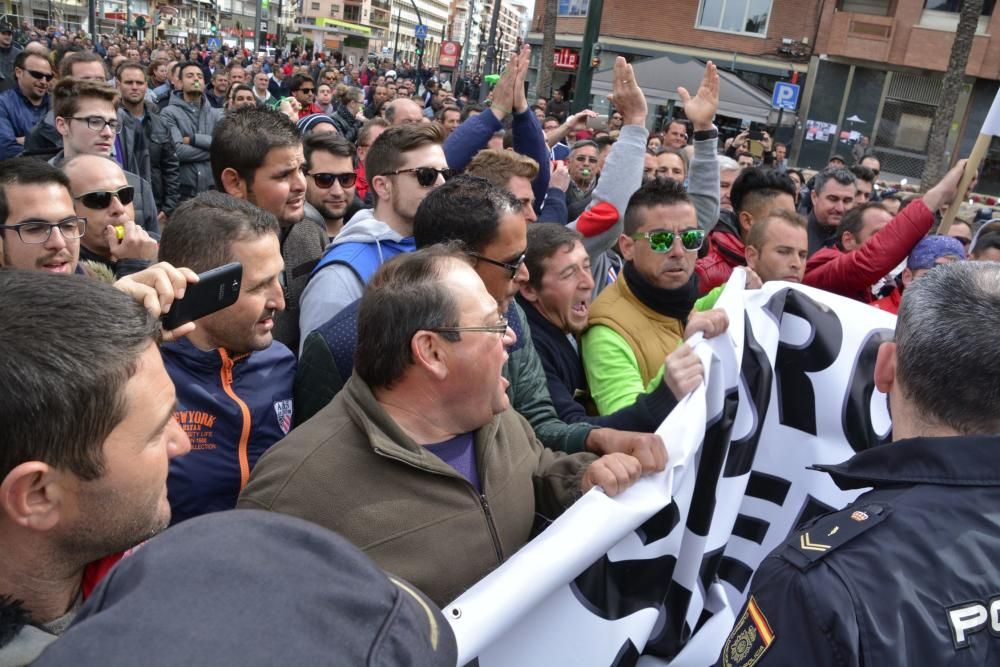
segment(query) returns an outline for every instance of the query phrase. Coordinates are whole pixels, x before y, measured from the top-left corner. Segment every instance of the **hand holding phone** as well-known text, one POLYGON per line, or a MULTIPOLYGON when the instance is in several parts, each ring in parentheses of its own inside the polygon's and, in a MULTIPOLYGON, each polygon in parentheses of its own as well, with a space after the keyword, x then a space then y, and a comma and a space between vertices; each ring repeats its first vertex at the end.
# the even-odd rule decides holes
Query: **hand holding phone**
POLYGON ((187 287, 183 298, 173 302, 169 312, 162 317, 162 325, 165 331, 171 331, 187 323, 194 321, 232 305, 238 300, 242 281, 242 265, 238 262, 233 262, 198 275, 198 282, 187 287))

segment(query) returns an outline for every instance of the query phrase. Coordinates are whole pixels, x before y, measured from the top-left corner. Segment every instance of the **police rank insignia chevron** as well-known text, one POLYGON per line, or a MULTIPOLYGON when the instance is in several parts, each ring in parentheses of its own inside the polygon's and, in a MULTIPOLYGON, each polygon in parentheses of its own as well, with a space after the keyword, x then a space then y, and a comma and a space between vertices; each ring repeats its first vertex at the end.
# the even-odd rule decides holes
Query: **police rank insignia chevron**
POLYGON ((755 599, 752 595, 748 601, 744 613, 731 632, 722 651, 722 664, 726 667, 752 667, 764 654, 773 642, 775 637, 767 620, 756 603, 755 599))

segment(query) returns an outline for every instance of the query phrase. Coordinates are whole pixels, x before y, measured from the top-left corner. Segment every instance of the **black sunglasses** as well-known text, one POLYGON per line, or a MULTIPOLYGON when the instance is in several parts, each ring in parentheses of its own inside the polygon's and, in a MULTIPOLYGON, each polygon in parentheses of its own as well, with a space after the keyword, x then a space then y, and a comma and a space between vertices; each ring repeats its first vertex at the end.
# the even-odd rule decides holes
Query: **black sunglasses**
POLYGON ((326 173, 320 172, 307 174, 313 178, 317 186, 324 189, 327 189, 333 186, 335 180, 338 181, 342 188, 349 188, 355 186, 357 179, 357 174, 353 172, 335 173, 326 173))
POLYGON ((526 257, 526 253, 522 253, 513 263, 504 262, 492 259, 476 252, 470 251, 466 253, 472 257, 504 269, 510 272, 510 278, 513 280, 516 276, 520 268, 524 264, 526 257))
POLYGON ((446 182, 450 179, 454 172, 451 168, 440 169, 429 167, 419 167, 415 168, 398 170, 383 175, 397 175, 405 173, 411 173, 415 174, 418 184, 423 187, 430 187, 435 184, 439 174, 446 182))
POLYGON ((38 80, 52 81, 55 75, 51 73, 45 73, 33 70, 24 70, 34 78, 38 80))
POLYGON ((101 210, 108 208, 111 204, 113 198, 117 198, 123 206, 129 205, 134 200, 134 186, 126 185, 116 190, 108 191, 92 191, 75 196, 74 199, 81 201, 88 209, 101 210))

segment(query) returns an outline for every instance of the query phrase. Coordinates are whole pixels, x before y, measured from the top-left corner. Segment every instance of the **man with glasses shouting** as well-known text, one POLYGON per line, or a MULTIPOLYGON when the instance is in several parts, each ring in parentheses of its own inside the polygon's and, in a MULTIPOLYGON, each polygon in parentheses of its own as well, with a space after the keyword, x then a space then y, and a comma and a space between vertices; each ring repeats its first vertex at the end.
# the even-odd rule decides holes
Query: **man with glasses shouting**
POLYGON ((49 109, 49 99, 48 92, 53 76, 52 67, 46 57, 33 52, 21 51, 14 60, 14 74, 18 84, 0 94, 0 159, 15 157, 23 152, 25 138, 34 126, 45 117, 49 109))
POLYGON ((374 210, 363 209, 350 219, 327 250, 314 270, 301 298, 299 323, 302 338, 361 297, 365 285, 381 264, 395 255, 414 250, 413 221, 416 210, 427 194, 447 180, 451 175, 442 146, 445 131, 435 124, 407 124, 389 128, 372 144, 365 161, 365 168, 375 203, 374 210))
POLYGON ((591 306, 588 327, 582 337, 582 355, 588 383, 598 412, 605 415, 634 404, 637 397, 660 382, 666 358, 696 329, 714 335, 728 324, 722 310, 691 315, 699 294, 697 277, 694 272, 698 252, 705 240, 705 231, 699 228, 695 210, 682 184, 668 180, 647 183, 631 197, 624 218, 624 231, 619 240, 620 249, 626 262, 618 280, 604 290, 591 306))

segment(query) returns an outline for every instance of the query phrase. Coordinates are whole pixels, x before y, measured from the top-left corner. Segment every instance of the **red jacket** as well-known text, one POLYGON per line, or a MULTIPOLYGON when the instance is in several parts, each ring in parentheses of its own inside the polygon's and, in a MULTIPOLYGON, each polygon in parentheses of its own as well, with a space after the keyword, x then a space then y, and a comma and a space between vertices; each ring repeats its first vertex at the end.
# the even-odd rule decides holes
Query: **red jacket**
POLYGON ((299 114, 299 119, 301 119, 311 115, 323 113, 322 109, 315 103, 310 103, 310 104, 300 109, 299 114))
POLYGON ((898 315, 902 295, 900 289, 897 287, 888 295, 872 303, 873 306, 880 309, 895 315, 898 315))
POLYGON ((935 220, 933 214, 920 199, 906 207, 880 231, 863 245, 851 252, 845 252, 838 247, 823 248, 808 258, 804 284, 846 296, 867 303, 874 301, 870 287, 888 274, 907 257, 914 247, 931 229, 935 220))
POLYGON ((745 246, 740 237, 726 231, 713 231, 709 237, 710 249, 706 256, 696 261, 695 271, 699 278, 699 290, 701 294, 705 294, 714 288, 727 282, 735 267, 746 266, 745 251, 745 246))

